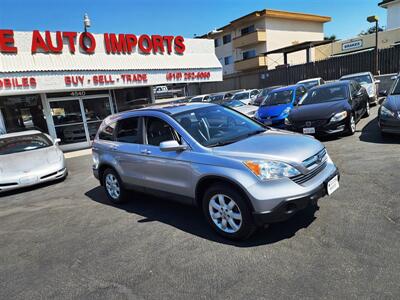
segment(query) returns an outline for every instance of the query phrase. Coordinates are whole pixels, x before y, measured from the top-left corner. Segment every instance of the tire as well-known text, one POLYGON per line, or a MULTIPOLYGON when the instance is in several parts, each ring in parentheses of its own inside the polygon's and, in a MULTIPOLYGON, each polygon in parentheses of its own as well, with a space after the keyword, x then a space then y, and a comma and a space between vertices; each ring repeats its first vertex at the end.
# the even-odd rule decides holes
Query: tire
POLYGON ((204 194, 202 204, 203 212, 208 223, 218 234, 226 238, 234 240, 243 240, 247 238, 255 231, 256 227, 253 220, 251 210, 245 198, 238 192, 229 185, 219 184, 210 187, 204 194))
POLYGON ((104 171, 102 181, 103 179, 103 184, 107 197, 109 201, 115 204, 120 204, 126 201, 127 195, 126 189, 123 186, 123 184, 119 176, 116 172, 115 170, 109 168, 104 171))
POLYGON ((363 118, 366 118, 370 116, 370 103, 367 101, 366 111, 363 116, 363 118))
POLYGON ((349 119, 347 127, 348 127, 348 135, 354 135, 356 131, 356 123, 354 114, 351 114, 350 118, 349 119))

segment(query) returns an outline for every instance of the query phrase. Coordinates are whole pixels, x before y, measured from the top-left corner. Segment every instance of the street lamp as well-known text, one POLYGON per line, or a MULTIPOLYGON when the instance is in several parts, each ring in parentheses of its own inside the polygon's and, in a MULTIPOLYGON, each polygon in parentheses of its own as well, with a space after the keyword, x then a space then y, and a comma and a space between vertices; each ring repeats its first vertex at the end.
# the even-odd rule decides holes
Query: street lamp
POLYGON ((375 74, 378 75, 379 73, 379 59, 378 46, 378 42, 379 20, 378 16, 369 16, 366 20, 370 23, 375 23, 376 28, 375 29, 375 53, 374 68, 375 74))
POLYGON ((87 13, 86 14, 85 12, 83 21, 84 27, 84 31, 87 32, 87 28, 91 27, 91 21, 87 13))

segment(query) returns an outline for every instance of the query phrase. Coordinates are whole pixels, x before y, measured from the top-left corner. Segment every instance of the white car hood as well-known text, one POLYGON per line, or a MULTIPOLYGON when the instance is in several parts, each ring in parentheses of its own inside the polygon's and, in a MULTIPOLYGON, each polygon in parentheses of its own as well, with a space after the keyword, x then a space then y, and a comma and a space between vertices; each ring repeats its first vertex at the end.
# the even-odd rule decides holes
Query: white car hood
POLYGON ((250 105, 246 105, 244 106, 236 107, 232 108, 234 109, 242 113, 242 114, 249 115, 251 112, 251 115, 255 115, 254 114, 258 109, 258 107, 256 106, 250 105))
POLYGON ((56 165, 63 162, 63 153, 58 149, 54 146, 46 148, 23 152, 11 154, 4 155, 0 155, 0 167, 1 171, 0 175, 3 179, 7 177, 23 176, 32 173, 40 173, 41 170, 46 170, 52 165, 56 165))

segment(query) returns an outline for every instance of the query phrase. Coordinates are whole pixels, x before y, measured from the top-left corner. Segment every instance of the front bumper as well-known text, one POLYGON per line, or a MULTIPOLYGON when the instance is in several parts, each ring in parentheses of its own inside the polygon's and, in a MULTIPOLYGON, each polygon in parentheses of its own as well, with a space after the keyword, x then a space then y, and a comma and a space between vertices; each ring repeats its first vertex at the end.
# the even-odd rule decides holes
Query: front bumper
POLYGON ((277 117, 268 119, 266 118, 263 119, 261 118, 257 120, 265 125, 282 129, 286 128, 284 122, 285 118, 277 117))
MULTIPOLYGON (((327 122, 323 124, 319 124, 319 123, 315 125, 313 124, 309 126, 315 128, 315 134, 313 134, 319 136, 330 135, 339 134, 344 132, 347 130, 346 125, 348 123, 348 119, 346 118, 347 119, 338 122, 332 123, 327 122)), ((300 133, 303 133, 303 129, 307 127, 303 123, 301 126, 291 125, 287 125, 285 128, 288 130, 300 133)))
POLYGON ((287 178, 279 180, 265 181, 260 181, 246 188, 247 194, 252 206, 254 218, 258 225, 262 224, 282 221, 288 219, 298 211, 304 208, 311 202, 315 202, 320 198, 326 195, 326 183, 337 175, 340 175, 337 168, 328 155, 325 166, 312 177, 307 178, 303 183, 297 183, 291 179, 287 178))
POLYGON ((14 190, 31 186, 37 185, 39 184, 64 178, 68 175, 68 172, 66 167, 63 168, 53 172, 47 172, 43 174, 33 176, 29 178, 16 180, 11 180, 7 182, 0 182, 0 193, 3 192, 14 190))

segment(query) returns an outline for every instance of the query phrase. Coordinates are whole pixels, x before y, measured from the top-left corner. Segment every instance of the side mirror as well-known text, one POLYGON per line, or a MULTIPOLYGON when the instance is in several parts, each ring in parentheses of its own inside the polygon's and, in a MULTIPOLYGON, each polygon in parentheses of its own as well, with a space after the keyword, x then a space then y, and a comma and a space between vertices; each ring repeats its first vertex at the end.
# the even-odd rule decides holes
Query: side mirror
POLYGON ((57 138, 54 140, 55 144, 59 144, 61 141, 61 139, 59 138, 57 138))
POLYGON ((388 94, 387 90, 382 90, 380 91, 379 92, 379 96, 384 97, 388 96, 388 94))
POLYGON ((397 75, 393 76, 392 75, 391 80, 396 80, 397 79, 397 75))
POLYGON ((177 141, 173 140, 171 140, 167 141, 161 142, 159 146, 161 151, 164 152, 170 152, 183 151, 187 149, 187 146, 185 145, 180 145, 177 141))
POLYGON ((375 84, 380 84, 382 82, 379 80, 375 80, 375 84))

